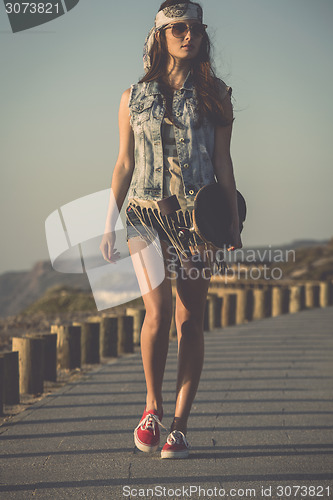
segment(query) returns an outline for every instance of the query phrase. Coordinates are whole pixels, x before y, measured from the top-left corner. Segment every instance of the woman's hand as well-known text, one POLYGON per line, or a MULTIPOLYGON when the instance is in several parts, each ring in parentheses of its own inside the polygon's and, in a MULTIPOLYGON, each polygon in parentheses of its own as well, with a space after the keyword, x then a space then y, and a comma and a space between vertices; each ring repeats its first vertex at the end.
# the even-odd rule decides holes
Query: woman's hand
POLYGON ((237 248, 242 248, 242 243, 240 233, 238 220, 237 222, 232 224, 230 227, 230 231, 231 241, 232 245, 228 248, 228 251, 234 250, 237 248))
POLYGON ((100 248, 101 251, 104 259, 105 260, 110 263, 115 263, 120 258, 120 254, 114 246, 115 244, 116 239, 115 232, 109 232, 111 233, 106 233, 104 234, 99 248, 100 248))

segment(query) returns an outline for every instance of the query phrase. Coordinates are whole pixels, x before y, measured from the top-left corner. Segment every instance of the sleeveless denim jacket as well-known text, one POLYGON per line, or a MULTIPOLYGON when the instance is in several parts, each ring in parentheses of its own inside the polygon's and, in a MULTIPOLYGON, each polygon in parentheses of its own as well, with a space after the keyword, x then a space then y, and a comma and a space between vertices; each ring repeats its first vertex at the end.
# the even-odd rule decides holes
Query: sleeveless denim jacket
MULTIPOLYGON (((163 149, 161 133, 161 127, 165 112, 165 103, 157 82, 132 84, 129 102, 130 120, 134 134, 135 144, 135 166, 128 194, 129 199, 134 197, 147 200, 158 200, 163 198, 163 149)), ((198 119, 196 93, 190 73, 189 73, 181 89, 175 92, 172 105, 172 110, 175 122, 174 131, 179 162, 182 174, 186 199, 194 197, 200 188, 215 181, 215 175, 212 161, 214 149, 214 140, 215 132, 213 124, 204 118, 200 126, 195 126, 198 119)), ((226 89, 226 85, 221 81, 226 89)))

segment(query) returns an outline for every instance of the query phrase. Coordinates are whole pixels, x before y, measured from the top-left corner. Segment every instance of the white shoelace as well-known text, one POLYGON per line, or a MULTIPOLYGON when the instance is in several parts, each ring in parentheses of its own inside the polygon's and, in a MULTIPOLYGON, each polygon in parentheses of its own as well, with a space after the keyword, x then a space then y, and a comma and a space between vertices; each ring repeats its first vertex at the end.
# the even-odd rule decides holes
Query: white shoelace
POLYGON ((181 431, 175 430, 168 435, 167 442, 169 445, 178 444, 182 444, 184 443, 187 448, 190 448, 190 445, 187 440, 185 436, 181 431))
POLYGON ((141 420, 135 429, 134 432, 141 427, 142 430, 152 430, 155 436, 156 430, 156 424, 160 425, 163 428, 167 431, 167 429, 160 421, 158 416, 154 414, 148 413, 142 421, 141 420))

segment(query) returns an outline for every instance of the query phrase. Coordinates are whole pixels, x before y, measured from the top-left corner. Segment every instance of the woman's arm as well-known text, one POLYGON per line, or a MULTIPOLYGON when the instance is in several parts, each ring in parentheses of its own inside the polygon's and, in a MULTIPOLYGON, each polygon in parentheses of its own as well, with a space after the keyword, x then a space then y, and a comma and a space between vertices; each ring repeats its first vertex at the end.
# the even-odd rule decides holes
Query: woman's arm
POLYGON ((121 209, 128 191, 132 178, 134 167, 134 137, 132 128, 130 124, 130 120, 128 104, 131 89, 127 89, 122 95, 119 110, 119 152, 117 161, 115 165, 112 177, 110 200, 105 226, 105 232, 100 247, 104 259, 110 262, 114 262, 119 255, 114 247, 115 239, 114 229, 121 209))
POLYGON ((239 221, 235 180, 232 161, 230 153, 230 146, 232 130, 233 111, 230 96, 228 93, 223 100, 223 108, 225 113, 225 117, 232 123, 227 126, 217 126, 215 130, 215 146, 213 160, 215 174, 229 205, 231 214, 231 231, 233 248, 241 248, 242 246, 239 229, 239 221))

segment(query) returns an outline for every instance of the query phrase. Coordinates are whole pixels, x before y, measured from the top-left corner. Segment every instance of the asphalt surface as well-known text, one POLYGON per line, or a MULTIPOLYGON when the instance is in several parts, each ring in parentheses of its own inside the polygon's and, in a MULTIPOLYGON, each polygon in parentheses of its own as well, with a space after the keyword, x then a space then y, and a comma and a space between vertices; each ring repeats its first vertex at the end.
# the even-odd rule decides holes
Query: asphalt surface
MULTIPOLYGON (((128 355, 108 364, 100 366, 79 380, 46 397, 0 427, 0 499, 7 499, 113 499, 134 498, 157 499, 260 498, 281 499, 326 498, 333 497, 333 361, 333 307, 281 316, 205 333, 205 361, 201 381, 188 424, 188 439, 191 446, 190 459, 162 460, 158 451, 150 456, 134 448, 133 431, 144 409, 145 383, 140 353, 128 355)), ((177 360, 177 343, 171 341, 163 387, 164 401, 164 425, 169 427, 173 417, 177 360)), ((168 435, 162 432, 161 447, 168 435)))

